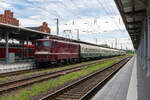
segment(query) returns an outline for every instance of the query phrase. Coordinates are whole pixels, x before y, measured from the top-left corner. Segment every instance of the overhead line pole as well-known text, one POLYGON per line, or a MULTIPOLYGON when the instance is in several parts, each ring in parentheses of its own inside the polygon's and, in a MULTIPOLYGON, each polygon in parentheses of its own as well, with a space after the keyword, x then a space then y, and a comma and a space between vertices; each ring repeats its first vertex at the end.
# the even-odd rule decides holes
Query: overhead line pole
POLYGON ((56 29, 57 33, 57 37, 59 34, 59 19, 57 17, 56 21, 57 19, 57 27, 56 29))
POLYGON ((79 35, 79 29, 75 29, 77 32, 77 40, 80 40, 79 35))
POLYGON ((115 40, 115 46, 117 50, 117 37, 115 40))
POLYGON ((77 40, 81 40, 79 38, 79 29, 77 29, 77 40))

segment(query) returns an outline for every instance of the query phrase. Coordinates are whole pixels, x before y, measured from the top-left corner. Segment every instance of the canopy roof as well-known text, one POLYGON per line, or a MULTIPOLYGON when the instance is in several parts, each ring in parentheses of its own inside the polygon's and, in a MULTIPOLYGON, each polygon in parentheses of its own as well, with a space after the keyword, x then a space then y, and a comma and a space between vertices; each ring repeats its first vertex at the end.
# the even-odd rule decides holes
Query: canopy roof
POLYGON ((128 31, 133 43, 135 49, 137 49, 140 41, 140 37, 142 33, 142 28, 144 19, 146 16, 147 0, 115 0, 117 6, 123 19, 125 25, 127 30, 128 31))
POLYGON ((18 40, 27 40, 27 38, 31 41, 32 41, 39 38, 44 38, 42 37, 50 35, 47 33, 34 30, 26 28, 22 28, 17 26, 7 24, 1 23, 0 24, 0 35, 1 37, 5 37, 5 34, 8 33, 9 33, 9 38, 14 38, 18 40))

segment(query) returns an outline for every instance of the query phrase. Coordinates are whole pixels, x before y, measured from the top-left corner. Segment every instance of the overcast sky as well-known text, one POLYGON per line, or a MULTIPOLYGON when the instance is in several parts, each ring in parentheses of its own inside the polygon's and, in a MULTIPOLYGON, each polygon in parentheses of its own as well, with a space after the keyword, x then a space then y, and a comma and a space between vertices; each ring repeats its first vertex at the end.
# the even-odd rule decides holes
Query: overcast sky
POLYGON ((121 45, 123 49, 129 48, 127 49, 133 49, 133 47, 129 36, 125 28, 120 15, 116 6, 114 0, 0 0, 0 13, 4 13, 2 12, 6 9, 8 9, 14 12, 14 16, 20 20, 20 23, 21 27, 27 27, 31 26, 32 27, 41 25, 43 21, 46 21, 49 25, 50 29, 51 27, 52 33, 50 34, 56 34, 56 18, 60 19, 59 20, 60 36, 62 36, 70 38, 77 39, 77 30, 79 29, 80 36, 80 40, 93 43, 102 44, 106 44, 106 43, 111 46, 116 47, 116 41, 117 43, 117 48, 121 48, 121 45), (64 30, 71 30, 71 33, 67 32, 64 33, 64 30))

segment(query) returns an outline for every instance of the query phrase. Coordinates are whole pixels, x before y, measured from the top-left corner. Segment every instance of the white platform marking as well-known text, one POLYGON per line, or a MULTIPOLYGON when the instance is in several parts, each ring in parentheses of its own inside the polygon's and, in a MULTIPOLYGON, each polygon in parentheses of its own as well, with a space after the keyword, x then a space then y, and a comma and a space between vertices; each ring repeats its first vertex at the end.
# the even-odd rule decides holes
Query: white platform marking
POLYGON ((137 57, 135 57, 135 59, 132 73, 131 77, 132 75, 130 82, 128 91, 126 100, 138 100, 137 91, 137 57))

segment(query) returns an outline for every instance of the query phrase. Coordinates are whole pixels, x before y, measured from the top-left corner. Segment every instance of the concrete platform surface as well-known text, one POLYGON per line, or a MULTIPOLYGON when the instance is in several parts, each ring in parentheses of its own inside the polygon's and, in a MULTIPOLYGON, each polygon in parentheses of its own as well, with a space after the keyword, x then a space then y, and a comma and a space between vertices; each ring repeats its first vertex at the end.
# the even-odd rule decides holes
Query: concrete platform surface
POLYGON ((33 66, 34 62, 17 62, 19 63, 5 64, 0 63, 0 73, 4 73, 8 72, 17 71, 29 69, 31 69, 35 66, 33 66))
MULTIPOLYGON (((130 82, 132 71, 135 59, 135 55, 134 57, 132 57, 130 61, 114 76, 99 92, 91 99, 94 100, 126 100, 127 94, 128 94, 128 90, 130 82)), ((131 99, 134 100, 136 99, 131 99)), ((143 100, 145 99, 140 99, 143 100)))
POLYGON ((140 63, 140 59, 139 61, 136 57, 134 66, 132 76, 130 83, 129 89, 128 91, 127 100, 150 100, 150 76, 147 75, 147 71, 146 67, 144 70, 144 66, 140 63))

